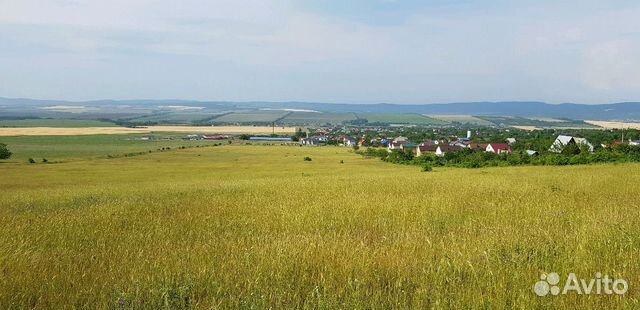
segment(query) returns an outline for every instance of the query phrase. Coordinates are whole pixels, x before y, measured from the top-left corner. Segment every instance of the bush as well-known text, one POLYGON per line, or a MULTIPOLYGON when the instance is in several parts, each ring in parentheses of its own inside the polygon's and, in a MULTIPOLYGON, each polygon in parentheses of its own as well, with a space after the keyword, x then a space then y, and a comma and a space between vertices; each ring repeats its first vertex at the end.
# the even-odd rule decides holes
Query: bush
POLYGON ((431 165, 427 164, 424 164, 422 167, 422 171, 425 172, 431 172, 433 170, 431 165))
POLYGON ((306 156, 304 157, 304 161, 312 161, 312 159, 310 157, 306 156))
POLYGON ((48 163, 48 160, 45 158, 43 158, 42 161, 44 163, 48 163))
POLYGON ((30 164, 35 164, 36 162, 33 158, 29 158, 28 161, 30 164))
POLYGON ((10 158, 12 154, 7 147, 6 144, 0 143, 0 159, 8 159, 10 158))

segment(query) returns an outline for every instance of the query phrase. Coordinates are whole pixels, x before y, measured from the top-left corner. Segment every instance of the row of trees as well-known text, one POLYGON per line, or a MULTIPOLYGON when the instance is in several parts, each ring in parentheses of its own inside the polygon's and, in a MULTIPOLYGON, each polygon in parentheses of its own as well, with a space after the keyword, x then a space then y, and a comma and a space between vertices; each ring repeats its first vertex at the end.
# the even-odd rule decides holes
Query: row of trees
POLYGON ((445 153, 443 157, 432 154, 426 154, 419 157, 414 157, 413 153, 396 150, 389 152, 384 149, 374 149, 370 148, 359 152, 363 156, 379 158, 387 162, 399 164, 408 164, 419 165, 427 168, 444 166, 472 168, 506 166, 535 165, 571 165, 601 163, 640 162, 640 146, 619 145, 609 148, 603 148, 593 152, 576 147, 567 147, 561 154, 548 152, 535 155, 530 155, 523 151, 515 151, 510 154, 497 154, 478 150, 466 149, 456 152, 445 153))

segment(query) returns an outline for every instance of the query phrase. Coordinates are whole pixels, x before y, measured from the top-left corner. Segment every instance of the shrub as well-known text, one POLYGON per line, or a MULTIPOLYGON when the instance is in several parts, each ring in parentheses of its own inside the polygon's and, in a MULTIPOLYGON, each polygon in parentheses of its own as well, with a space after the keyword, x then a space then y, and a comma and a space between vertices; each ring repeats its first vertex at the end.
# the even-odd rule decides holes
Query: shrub
POLYGON ((48 163, 48 160, 46 158, 42 158, 42 162, 44 163, 48 163))
POLYGON ((30 164, 35 164, 36 162, 33 158, 29 158, 28 161, 30 164))
POLYGON ((0 143, 0 159, 8 159, 10 158, 12 154, 7 147, 6 144, 0 143))
POLYGON ((432 170, 432 166, 428 164, 424 164, 422 167, 422 171, 425 172, 431 172, 432 170))
POLYGON ((304 161, 312 161, 312 159, 310 157, 306 156, 304 157, 304 161))

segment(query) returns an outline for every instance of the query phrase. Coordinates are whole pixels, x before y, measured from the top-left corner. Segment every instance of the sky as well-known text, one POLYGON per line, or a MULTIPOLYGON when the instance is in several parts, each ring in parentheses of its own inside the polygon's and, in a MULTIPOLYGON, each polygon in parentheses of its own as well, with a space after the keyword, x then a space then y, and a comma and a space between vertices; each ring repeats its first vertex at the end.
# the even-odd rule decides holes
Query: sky
POLYGON ((173 99, 239 101, 311 101, 315 102, 420 104, 449 102, 530 100, 551 102, 604 103, 640 100, 640 1, 484 0, 193 0, 0 0, 0 96, 45 99, 85 100, 104 99, 173 99))

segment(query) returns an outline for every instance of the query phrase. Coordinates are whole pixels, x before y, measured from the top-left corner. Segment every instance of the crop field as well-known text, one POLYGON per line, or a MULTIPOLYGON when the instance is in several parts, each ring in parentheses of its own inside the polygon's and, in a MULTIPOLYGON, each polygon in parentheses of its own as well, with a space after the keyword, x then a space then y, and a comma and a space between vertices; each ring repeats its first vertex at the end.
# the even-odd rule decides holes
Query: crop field
POLYGON ((597 121, 585 121, 586 123, 603 128, 608 129, 640 129, 640 123, 626 122, 617 122, 597 121))
POLYGON ((489 121, 476 117, 469 115, 426 115, 434 119, 440 120, 446 122, 455 122, 463 124, 469 124, 483 126, 489 126, 494 124, 489 121))
POLYGON ((476 169, 440 168, 426 174, 416 167, 389 164, 352 153, 347 147, 225 146, 195 148, 124 158, 73 161, 57 164, 0 163, 0 308, 5 309, 269 309, 514 309, 637 308, 640 246, 640 164, 557 167, 531 167, 476 169), (538 297, 532 290, 542 272, 574 273, 583 278, 592 278, 597 271, 630 281, 627 295, 576 295, 538 297))
POLYGON ((169 132, 192 133, 223 134, 290 134, 295 132, 295 127, 245 126, 145 126, 136 128, 122 127, 91 127, 77 128, 37 127, 13 128, 4 128, 0 127, 0 136, 43 136, 47 135, 56 136, 81 135, 120 134, 146 133, 169 132))
POLYGON ((181 139, 184 135, 178 134, 165 133, 151 135, 155 140, 141 140, 142 137, 149 135, 134 134, 94 135, 60 136, 25 136, 1 137, 0 142, 10 145, 13 155, 9 161, 25 163, 29 158, 40 161, 44 158, 51 162, 55 162, 82 159, 90 159, 112 157, 141 152, 153 152, 168 148, 173 149, 183 147, 208 146, 226 141, 205 140, 195 141, 185 141, 181 139))
POLYGON ((116 126, 114 123, 102 121, 92 120, 84 120, 62 119, 23 119, 21 120, 0 120, 0 127, 48 127, 63 128, 67 127, 71 128, 88 127, 112 127, 116 126))
POLYGON ((308 112, 292 112, 283 119, 282 121, 286 123, 295 124, 324 124, 329 123, 334 124, 338 124, 342 123, 346 121, 354 120, 358 117, 353 113, 330 113, 308 112))
POLYGON ((431 125, 439 125, 446 124, 447 122, 439 120, 426 116, 418 114, 409 113, 401 114, 391 114, 387 113, 383 114, 367 113, 358 113, 357 117, 367 119, 369 123, 406 124, 431 125))
POLYGON ((258 111, 236 112, 224 115, 216 118, 211 121, 215 123, 221 122, 226 123, 241 123, 264 122, 273 122, 283 117, 290 112, 285 111, 273 110, 267 110, 263 111, 258 111))
POLYGON ((193 112, 192 112, 174 112, 170 113, 161 113, 143 116, 127 120, 133 122, 156 122, 172 124, 188 124, 220 115, 220 113, 193 112))

